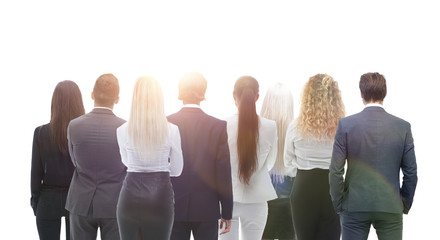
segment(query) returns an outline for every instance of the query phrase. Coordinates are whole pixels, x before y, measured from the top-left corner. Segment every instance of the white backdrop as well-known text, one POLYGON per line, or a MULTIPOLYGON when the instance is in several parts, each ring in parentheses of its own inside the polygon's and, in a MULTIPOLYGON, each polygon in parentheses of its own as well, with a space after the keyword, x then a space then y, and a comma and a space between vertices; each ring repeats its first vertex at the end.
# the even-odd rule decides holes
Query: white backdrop
MULTIPOLYGON (((94 106, 90 96, 95 79, 101 74, 111 72, 120 79, 121 101, 115 108, 115 114, 127 119, 130 105, 132 88, 137 77, 141 75, 154 75, 162 82, 166 101, 166 112, 170 114, 178 110, 182 104, 177 101, 177 80, 184 72, 193 70, 201 72, 208 80, 207 100, 202 103, 202 109, 221 119, 236 112, 232 97, 232 90, 235 80, 242 75, 253 75, 260 83, 261 98, 258 103, 259 109, 266 89, 276 82, 283 82, 293 91, 295 102, 295 116, 299 110, 300 91, 309 77, 317 73, 328 73, 339 82, 348 115, 363 110, 357 83, 364 72, 377 71, 386 75, 389 93, 385 101, 385 110, 412 123, 419 169, 419 182, 413 207, 409 215, 404 217, 404 239, 420 239, 420 235, 435 236, 440 211, 436 200, 438 189, 436 171, 440 166, 435 149, 435 141, 440 133, 438 125, 438 72, 440 52, 438 26, 440 18, 434 1, 330 1, 193 1, 16 1, 0 1, 0 74, 1 88, 0 101, 2 134, 0 148, 1 160, 0 239, 38 239, 35 221, 29 202, 32 136, 34 128, 49 121, 51 96, 56 83, 62 80, 73 80, 80 86, 87 113, 94 106)), ((368 239, 376 239, 374 233, 368 239)))

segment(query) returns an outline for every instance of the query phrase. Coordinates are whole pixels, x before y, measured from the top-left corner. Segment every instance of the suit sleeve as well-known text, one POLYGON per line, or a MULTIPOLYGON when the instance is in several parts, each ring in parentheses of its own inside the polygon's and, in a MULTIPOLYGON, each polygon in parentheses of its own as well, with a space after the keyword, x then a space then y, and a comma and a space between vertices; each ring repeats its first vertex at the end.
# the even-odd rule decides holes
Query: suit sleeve
POLYGON ((171 145, 170 158, 170 176, 175 177, 180 176, 183 170, 183 164, 184 166, 183 159, 183 155, 181 145, 181 139, 179 130, 176 126, 175 129, 176 130, 172 130, 172 134, 170 138, 171 145))
POLYGON ((33 140, 32 153, 31 177, 31 206, 34 211, 35 216, 39 197, 42 185, 42 182, 44 174, 44 170, 42 161, 40 153, 40 147, 38 137, 41 127, 37 127, 34 132, 33 140))
POLYGON ((77 167, 76 159, 75 158, 74 153, 73 146, 71 138, 70 129, 71 131, 71 125, 69 124, 67 129, 67 133, 68 147, 69 152, 71 159, 72 162, 75 168, 77 167))
POLYGON ((222 125, 220 132, 217 151, 216 158, 216 179, 217 189, 219 196, 221 207, 221 218, 228 220, 232 218, 233 199, 232 190, 231 170, 230 159, 230 155, 228 143, 228 137, 226 127, 226 121, 222 125))
POLYGON ((342 128, 341 120, 339 122, 338 127, 334 141, 331 162, 329 169, 329 173, 330 193, 335 210, 338 214, 343 211, 342 207, 342 203, 344 195, 344 174, 346 158, 347 156, 346 152, 347 145, 346 136, 342 128))
POLYGON ((407 214, 412 204, 418 179, 417 174, 417 167, 413 139, 411 131, 411 127, 410 125, 406 135, 405 141, 405 145, 401 165, 403 176, 403 181, 402 186, 400 192, 404 207, 403 213, 407 214))

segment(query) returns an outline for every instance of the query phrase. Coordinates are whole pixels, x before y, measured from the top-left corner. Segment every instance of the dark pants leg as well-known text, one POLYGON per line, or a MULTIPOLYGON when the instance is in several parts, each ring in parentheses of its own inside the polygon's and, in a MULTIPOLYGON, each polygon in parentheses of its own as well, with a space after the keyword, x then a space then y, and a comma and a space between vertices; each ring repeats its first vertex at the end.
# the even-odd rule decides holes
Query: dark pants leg
POLYGON ((218 219, 214 221, 198 222, 194 224, 193 230, 194 240, 217 240, 218 238, 218 219))
POLYGON ((70 234, 71 240, 96 240, 98 227, 98 223, 95 218, 94 220, 92 217, 84 216, 77 215, 73 213, 70 213, 70 234))
POLYGON ((402 231, 403 227, 402 214, 383 213, 377 212, 344 212, 341 214, 342 236, 342 240, 348 240, 355 239, 364 240, 368 239, 369 231, 372 224, 375 229, 379 240, 402 240, 402 231))
POLYGON ((60 239, 61 219, 42 219, 37 217, 36 221, 39 237, 42 240, 58 240, 60 239))
POLYGON ((339 217, 334 210, 329 193, 328 170, 320 169, 313 169, 311 170, 299 170, 294 182, 293 191, 291 196, 293 221, 294 227, 298 240, 339 240, 341 231, 339 217))
MULTIPOLYGON (((64 209, 65 203, 65 198, 67 194, 67 189, 63 188, 55 188, 43 187, 42 191, 41 191, 36 210, 36 219, 37 227, 40 239, 45 240, 60 240, 61 223, 61 219, 64 215, 68 219, 68 212, 64 209)), ((66 232, 69 231, 68 225, 66 225, 66 232)), ((68 240, 70 238, 65 238, 68 240)))
POLYGON ((175 221, 174 221, 171 235, 170 240, 190 240, 191 230, 192 232, 191 224, 187 222, 175 221))

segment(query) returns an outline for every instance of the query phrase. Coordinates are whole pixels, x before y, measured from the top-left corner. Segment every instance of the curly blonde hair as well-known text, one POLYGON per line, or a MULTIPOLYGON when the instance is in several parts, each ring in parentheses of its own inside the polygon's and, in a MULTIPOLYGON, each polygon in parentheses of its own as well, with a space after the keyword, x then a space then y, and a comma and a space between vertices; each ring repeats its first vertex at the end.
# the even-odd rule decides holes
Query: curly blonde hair
POLYGON ((345 107, 342 100, 341 93, 339 89, 338 84, 332 77, 326 74, 317 74, 317 75, 310 77, 308 81, 305 85, 302 94, 301 107, 296 126, 300 136, 305 137, 311 137, 318 140, 325 139, 329 139, 333 140, 334 136, 335 136, 338 124, 338 120, 345 116, 345 107))

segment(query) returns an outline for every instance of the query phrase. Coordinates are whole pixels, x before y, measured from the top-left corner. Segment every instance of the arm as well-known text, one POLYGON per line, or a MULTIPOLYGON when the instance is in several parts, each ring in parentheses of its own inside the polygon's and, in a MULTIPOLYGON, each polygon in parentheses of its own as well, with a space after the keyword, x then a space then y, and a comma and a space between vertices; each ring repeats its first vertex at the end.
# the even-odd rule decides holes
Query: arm
POLYGON ((404 151, 401 164, 401 167, 403 175, 403 179, 402 186, 400 192, 404 206, 404 213, 407 214, 412 204, 418 179, 417 174, 417 168, 413 139, 411 131, 411 127, 409 125, 409 129, 406 136, 405 143, 404 151))
POLYGON ((70 131, 71 127, 71 126, 69 123, 67 130, 68 147, 69 152, 71 159, 72 162, 75 168, 77 167, 77 165, 76 160, 74 156, 73 145, 71 139, 70 131))
POLYGON ((291 123, 288 128, 286 133, 284 151, 284 163, 285 167, 291 167, 295 168, 295 172, 296 174, 297 163, 297 159, 295 153, 294 137, 295 133, 295 124, 291 123))
POLYGON ((126 162, 128 159, 127 154, 127 150, 125 145, 127 136, 126 129, 125 127, 118 127, 116 131, 117 137, 117 141, 121 158, 122 164, 123 162, 126 166, 127 165, 126 162))
POLYGON ((338 213, 342 212, 342 202, 344 194, 344 168, 347 155, 346 152, 346 145, 347 147, 346 136, 342 130, 341 121, 339 121, 338 127, 335 138, 333 148, 333 150, 329 172, 330 194, 332 199, 335 210, 338 213))
POLYGON ((226 127, 226 122, 223 122, 221 128, 219 136, 216 157, 216 186, 221 206, 221 213, 222 223, 225 222, 227 231, 229 231, 230 224, 230 220, 232 217, 233 202, 232 185, 231 174, 230 155, 228 143, 228 137, 226 127))
POLYGON ((175 128, 170 128, 171 132, 170 141, 171 146, 170 155, 170 176, 175 177, 180 176, 183 170, 183 157, 181 145, 181 139, 179 130, 176 126, 175 128))
POLYGON ((39 197, 42 185, 42 182, 44 174, 44 170, 42 161, 40 153, 40 148, 38 138, 39 132, 41 128, 42 127, 37 127, 34 132, 32 152, 31 178, 31 205, 34 211, 34 215, 36 215, 36 211, 39 197))
POLYGON ((273 122, 274 123, 272 131, 273 131, 273 137, 271 143, 271 148, 266 161, 266 165, 269 172, 273 167, 275 164, 277 155, 278 147, 278 141, 276 124, 277 123, 273 122))

